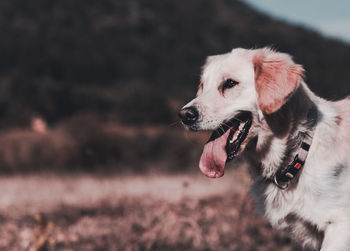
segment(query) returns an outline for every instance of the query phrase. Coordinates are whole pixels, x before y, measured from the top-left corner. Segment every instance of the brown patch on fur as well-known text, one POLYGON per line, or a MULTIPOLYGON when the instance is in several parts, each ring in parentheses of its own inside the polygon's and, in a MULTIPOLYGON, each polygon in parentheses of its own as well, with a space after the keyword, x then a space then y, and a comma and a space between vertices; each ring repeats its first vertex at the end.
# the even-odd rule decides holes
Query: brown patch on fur
POLYGON ((287 111, 286 111, 283 106, 281 110, 282 111, 271 114, 265 114, 265 118, 266 122, 269 127, 269 129, 273 132, 276 137, 282 137, 286 135, 290 130, 291 124, 290 122, 292 118, 291 117, 292 114, 287 111))
POLYGON ((313 224, 310 222, 305 220, 294 213, 289 213, 285 218, 280 220, 279 222, 285 222, 288 226, 283 230, 286 230, 294 239, 303 240, 303 243, 302 241, 304 247, 310 250, 319 250, 321 247, 324 237, 324 231, 320 231, 315 224, 313 224))
POLYGON ((253 63, 255 72, 255 85, 258 96, 258 101, 260 109, 266 114, 271 114, 275 112, 285 103, 288 98, 296 89, 299 85, 302 79, 304 71, 303 67, 294 63, 286 54, 274 52, 274 51, 265 49, 257 52, 253 59, 253 63))
POLYGON ((340 126, 342 121, 342 118, 339 114, 337 117, 336 115, 335 121, 338 126, 340 126))

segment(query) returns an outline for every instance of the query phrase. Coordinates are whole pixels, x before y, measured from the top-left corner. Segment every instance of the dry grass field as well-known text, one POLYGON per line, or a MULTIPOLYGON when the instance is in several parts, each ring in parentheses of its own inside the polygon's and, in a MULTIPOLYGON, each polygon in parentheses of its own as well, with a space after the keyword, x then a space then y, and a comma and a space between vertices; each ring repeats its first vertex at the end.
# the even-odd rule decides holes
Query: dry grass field
POLYGON ((248 194, 249 180, 243 168, 236 170, 230 169, 222 179, 210 180, 200 174, 164 175, 155 174, 101 177, 83 174, 72 176, 37 175, 4 177, 0 177, 0 250, 198 250, 299 250, 289 239, 273 230, 263 218, 254 212, 252 201, 248 194))

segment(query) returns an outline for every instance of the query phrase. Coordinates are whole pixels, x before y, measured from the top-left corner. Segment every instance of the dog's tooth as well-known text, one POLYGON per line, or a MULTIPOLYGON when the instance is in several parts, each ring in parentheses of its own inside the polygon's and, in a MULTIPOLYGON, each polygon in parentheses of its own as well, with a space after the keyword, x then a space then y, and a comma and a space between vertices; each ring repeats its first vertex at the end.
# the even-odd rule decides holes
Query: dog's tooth
POLYGON ((237 131, 234 131, 234 132, 231 137, 229 141, 230 145, 231 144, 236 140, 238 134, 237 131))
POLYGON ((240 123, 239 128, 239 130, 240 132, 243 128, 245 124, 246 123, 240 123))

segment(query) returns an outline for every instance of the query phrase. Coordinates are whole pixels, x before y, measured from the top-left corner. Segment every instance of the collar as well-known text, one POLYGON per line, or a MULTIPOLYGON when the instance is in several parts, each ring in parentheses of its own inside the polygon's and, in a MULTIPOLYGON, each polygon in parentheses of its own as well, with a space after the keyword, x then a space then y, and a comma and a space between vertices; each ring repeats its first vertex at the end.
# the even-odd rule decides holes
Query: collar
POLYGON ((273 181, 276 186, 283 190, 287 189, 291 180, 295 178, 304 165, 308 155, 310 147, 312 143, 313 138, 315 131, 315 127, 308 132, 302 131, 298 133, 300 133, 302 138, 300 143, 299 148, 295 156, 294 155, 294 160, 284 169, 279 169, 273 178, 273 181))

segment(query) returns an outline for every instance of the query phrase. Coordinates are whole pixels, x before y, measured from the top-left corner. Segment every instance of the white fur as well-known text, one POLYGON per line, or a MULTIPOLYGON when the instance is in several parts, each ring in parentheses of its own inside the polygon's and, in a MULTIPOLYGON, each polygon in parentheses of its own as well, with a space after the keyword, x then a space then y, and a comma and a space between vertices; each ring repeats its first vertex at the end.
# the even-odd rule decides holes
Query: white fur
MULTIPOLYGON (((277 228, 290 230, 296 235, 296 241, 302 245, 316 250, 318 244, 308 235, 303 236, 302 231, 307 231, 305 222, 312 224, 318 230, 324 232, 324 236, 321 247, 321 251, 333 251, 350 250, 350 174, 349 170, 350 138, 350 100, 339 102, 329 102, 314 95, 306 85, 302 82, 298 93, 293 94, 295 100, 304 101, 314 103, 322 117, 314 128, 315 132, 309 154, 296 186, 290 189, 282 190, 272 183, 268 183, 264 189, 257 182, 253 188, 253 193, 263 213, 273 226, 277 228), (288 216, 295 216, 288 220, 288 216), (334 174, 339 170, 339 175, 334 174)), ((197 125, 199 130, 215 130, 223 123, 233 117, 241 110, 253 112, 253 125, 249 133, 247 141, 257 137, 256 150, 254 157, 246 155, 253 171, 257 165, 261 166, 262 174, 252 175, 253 179, 258 181, 270 179, 279 168, 287 146, 289 133, 277 137, 266 122, 266 115, 262 113, 257 102, 257 94, 255 86, 255 77, 254 66, 252 61, 254 56, 259 50, 234 49, 231 53, 209 57, 203 69, 200 88, 197 97, 184 107, 195 106, 199 109, 200 117, 197 125), (223 95, 219 92, 219 86, 228 78, 238 81, 239 85, 225 91, 223 95), (258 154, 269 143, 268 153, 263 156, 258 154)), ((293 110, 294 101, 290 98, 290 107, 289 112, 293 110)))

